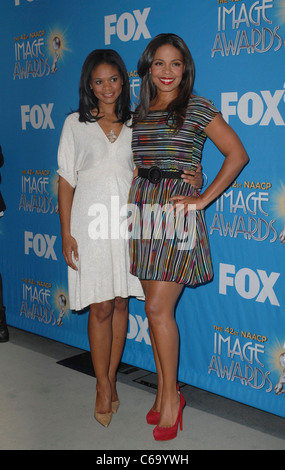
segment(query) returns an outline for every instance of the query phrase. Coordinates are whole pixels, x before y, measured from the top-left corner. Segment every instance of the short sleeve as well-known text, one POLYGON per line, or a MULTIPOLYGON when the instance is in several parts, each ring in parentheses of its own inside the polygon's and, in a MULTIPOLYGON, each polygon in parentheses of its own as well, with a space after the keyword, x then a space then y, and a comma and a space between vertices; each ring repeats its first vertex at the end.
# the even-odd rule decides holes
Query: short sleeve
MULTIPOLYGON (((128 120, 125 124, 128 129, 131 129, 132 127, 133 118, 132 118, 128 120)), ((132 156, 132 166, 133 172, 136 168, 136 165, 132 156)), ((131 137, 132 135, 132 129, 131 131, 131 137)), ((133 117, 135 114, 134 112, 133 117)), ((132 136, 131 139, 132 141, 132 136)))
POLYGON ((204 118, 204 128, 215 118, 217 114, 220 114, 220 112, 213 103, 213 102, 204 98, 201 103, 202 108, 203 106, 204 112, 203 114, 204 118))
POLYGON ((71 116, 66 118, 64 123, 60 139, 58 150, 58 168, 57 173, 62 177, 74 188, 76 187, 77 183, 77 173, 75 167, 76 157, 75 152, 75 148, 74 135, 71 123, 71 116))
POLYGON ((190 112, 189 119, 193 122, 194 126, 198 132, 203 132, 208 125, 220 112, 213 103, 213 102, 205 98, 201 97, 196 97, 191 99, 189 103, 188 110, 190 112))

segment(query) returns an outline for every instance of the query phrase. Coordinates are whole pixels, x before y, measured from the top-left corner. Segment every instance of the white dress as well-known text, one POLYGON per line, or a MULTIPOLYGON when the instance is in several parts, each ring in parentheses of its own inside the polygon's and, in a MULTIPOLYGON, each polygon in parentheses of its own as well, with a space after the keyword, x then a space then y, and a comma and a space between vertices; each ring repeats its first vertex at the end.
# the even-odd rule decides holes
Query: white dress
POLYGON ((97 122, 91 123, 82 123, 78 121, 79 113, 73 113, 66 118, 61 135, 58 153, 58 174, 66 180, 75 190, 71 214, 71 234, 76 240, 78 245, 79 261, 74 263, 79 267, 77 272, 68 266, 68 281, 70 310, 81 310, 91 304, 113 299, 118 296, 125 298, 131 296, 144 299, 143 291, 139 280, 129 272, 130 267, 128 245, 127 228, 127 202, 134 169, 131 146, 131 129, 124 124, 116 141, 111 143, 97 122))

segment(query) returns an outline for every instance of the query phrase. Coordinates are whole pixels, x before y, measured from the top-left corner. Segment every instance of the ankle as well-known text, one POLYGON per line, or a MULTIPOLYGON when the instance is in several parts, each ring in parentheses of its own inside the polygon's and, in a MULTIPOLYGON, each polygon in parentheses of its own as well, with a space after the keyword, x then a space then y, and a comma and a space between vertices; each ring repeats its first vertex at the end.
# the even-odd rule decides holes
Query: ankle
POLYGON ((117 401, 119 399, 116 387, 117 383, 117 379, 113 377, 113 378, 109 376, 109 381, 111 389, 112 401, 117 401))
POLYGON ((99 379, 99 381, 97 377, 96 389, 97 393, 105 393, 110 390, 111 390, 111 385, 109 380, 108 379, 108 378, 103 379, 99 379))
POLYGON ((152 411, 156 412, 160 412, 161 406, 161 396, 156 396, 155 402, 154 403, 152 407, 152 411))

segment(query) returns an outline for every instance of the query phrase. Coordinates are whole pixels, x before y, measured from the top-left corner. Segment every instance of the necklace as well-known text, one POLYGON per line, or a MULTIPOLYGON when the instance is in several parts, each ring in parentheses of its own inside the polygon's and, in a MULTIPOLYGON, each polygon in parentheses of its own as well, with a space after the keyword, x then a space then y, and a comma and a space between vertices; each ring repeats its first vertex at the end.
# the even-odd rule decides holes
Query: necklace
POLYGON ((117 139, 117 136, 113 130, 111 130, 107 135, 108 140, 112 143, 117 139))

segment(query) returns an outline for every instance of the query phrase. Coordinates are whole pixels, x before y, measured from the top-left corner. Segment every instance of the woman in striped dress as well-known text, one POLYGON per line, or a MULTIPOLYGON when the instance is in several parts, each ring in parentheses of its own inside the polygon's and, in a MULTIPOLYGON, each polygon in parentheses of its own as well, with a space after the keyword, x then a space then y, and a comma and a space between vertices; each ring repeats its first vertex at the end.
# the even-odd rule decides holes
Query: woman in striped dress
POLYGON ((129 202, 132 213, 132 231, 130 241, 131 272, 141 280, 146 299, 145 306, 158 377, 157 396, 153 407, 147 415, 147 423, 157 425, 153 431, 155 440, 167 440, 175 438, 185 401, 176 386, 178 355, 178 331, 174 313, 177 301, 185 285, 192 286, 210 281, 213 275, 209 244, 203 209, 217 198, 236 177, 248 160, 246 152, 238 137, 209 100, 192 94, 195 73, 194 64, 189 50, 182 39, 172 34, 161 34, 150 42, 139 61, 138 72, 141 78, 141 100, 133 121, 132 147, 136 169, 129 196, 129 202), (201 160, 203 146, 208 136, 226 158, 217 176, 202 194, 180 177, 185 170, 195 170, 201 160))

